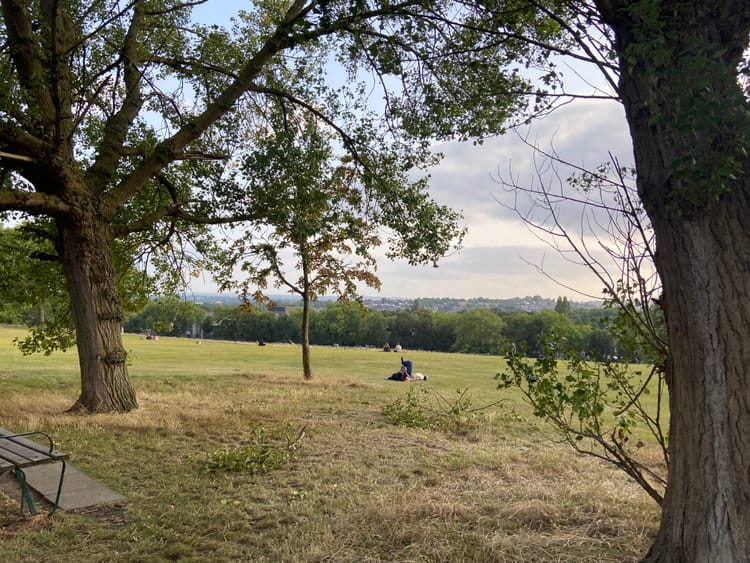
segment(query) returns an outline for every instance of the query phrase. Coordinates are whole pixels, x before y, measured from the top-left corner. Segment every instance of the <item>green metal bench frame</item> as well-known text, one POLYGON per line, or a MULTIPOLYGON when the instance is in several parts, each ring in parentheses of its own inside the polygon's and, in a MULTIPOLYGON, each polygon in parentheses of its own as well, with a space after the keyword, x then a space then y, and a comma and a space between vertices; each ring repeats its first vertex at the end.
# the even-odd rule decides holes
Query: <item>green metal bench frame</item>
POLYGON ((30 513, 36 515, 37 511, 30 493, 23 468, 54 462, 61 462, 61 471, 55 501, 47 516, 52 516, 58 507, 64 480, 67 454, 56 450, 52 439, 48 434, 38 431, 16 433, 0 428, 0 475, 7 472, 12 471, 21 488, 21 511, 23 511, 25 503, 30 513), (49 443, 48 447, 39 444, 25 437, 37 435, 45 437, 49 443))

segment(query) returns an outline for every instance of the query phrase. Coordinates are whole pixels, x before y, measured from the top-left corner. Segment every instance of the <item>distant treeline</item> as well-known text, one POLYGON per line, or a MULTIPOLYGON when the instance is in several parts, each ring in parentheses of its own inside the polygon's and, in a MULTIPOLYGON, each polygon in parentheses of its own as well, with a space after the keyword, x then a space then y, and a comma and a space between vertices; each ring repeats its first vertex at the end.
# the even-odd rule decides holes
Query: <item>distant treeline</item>
MULTIPOLYGON (((422 308, 394 311, 363 311, 356 306, 329 301, 323 309, 311 311, 310 338, 312 344, 350 346, 383 347, 387 342, 392 348, 399 344, 406 349, 484 354, 502 354, 509 345, 532 356, 539 353, 544 342, 553 334, 567 346, 599 358, 619 356, 623 359, 649 361, 648 357, 630 343, 625 347, 610 329, 612 311, 604 308, 572 309, 566 299, 558 299, 555 309, 532 312, 510 312, 482 309, 451 313, 435 312, 422 308)), ((125 331, 153 335, 179 336, 206 339, 300 343, 301 309, 297 307, 278 307, 271 311, 261 308, 250 309, 220 305, 211 308, 201 305, 166 299, 150 302, 140 313, 131 315, 125 323, 125 331)))

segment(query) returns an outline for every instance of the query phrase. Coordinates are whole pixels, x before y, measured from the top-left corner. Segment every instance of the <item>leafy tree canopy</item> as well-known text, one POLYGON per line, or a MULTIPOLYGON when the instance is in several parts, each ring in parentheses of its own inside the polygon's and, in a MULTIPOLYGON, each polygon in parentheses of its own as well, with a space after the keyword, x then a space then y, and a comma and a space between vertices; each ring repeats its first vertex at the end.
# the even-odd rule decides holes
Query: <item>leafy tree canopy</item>
MULTIPOLYGON (((254 2, 224 27, 200 24, 192 16, 192 8, 207 1, 137 0, 123 4, 109 0, 24 2, 0 0, 0 209, 39 220, 36 226, 54 245, 68 289, 81 360, 83 393, 77 405, 92 411, 129 410, 137 404, 127 378, 126 353, 121 342, 122 305, 116 265, 121 256, 172 284, 194 271, 192 248, 200 253, 214 244, 207 225, 262 220, 264 210, 246 206, 248 186, 228 173, 236 156, 258 132, 276 125, 268 118, 286 104, 317 118, 335 131, 344 151, 363 164, 389 146, 399 157, 390 163, 405 172, 435 162, 427 148, 433 140, 476 137, 501 131, 511 117, 526 108, 532 90, 509 61, 520 59, 530 66, 544 65, 549 48, 540 46, 560 32, 560 22, 516 0, 486 4, 431 2, 336 1, 254 2), (328 74, 333 64, 347 73, 343 81, 328 74), (373 91, 383 96, 373 105, 373 91)), ((421 189, 382 191, 409 211, 418 226, 441 213, 439 206, 421 189)), ((435 247, 422 252, 402 233, 408 256, 419 262, 435 258, 435 247)), ((443 236, 455 231, 455 217, 446 216, 437 225, 443 236)))

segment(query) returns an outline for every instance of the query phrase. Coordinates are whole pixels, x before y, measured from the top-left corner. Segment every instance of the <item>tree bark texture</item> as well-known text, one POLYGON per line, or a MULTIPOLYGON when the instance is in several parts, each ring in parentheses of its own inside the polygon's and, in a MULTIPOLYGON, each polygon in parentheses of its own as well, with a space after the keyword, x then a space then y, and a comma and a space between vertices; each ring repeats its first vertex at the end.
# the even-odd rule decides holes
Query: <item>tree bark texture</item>
POLYGON ((670 348, 670 464, 660 532, 649 561, 750 562, 750 348, 747 344, 750 331, 750 233, 747 221, 750 216, 750 185, 726 200, 709 212, 688 222, 667 221, 657 229, 659 254, 658 267, 664 281, 664 302, 667 318, 670 348))
POLYGON ((81 377, 81 394, 71 410, 80 410, 93 413, 106 412, 126 412, 137 408, 136 396, 128 376, 126 360, 127 355, 122 343, 122 305, 116 282, 116 276, 110 253, 112 241, 109 226, 93 217, 74 221, 62 219, 57 221, 60 238, 62 264, 71 300, 71 306, 75 325, 81 377))
MULTIPOLYGON (((77 137, 76 130, 85 121, 78 112, 84 106, 97 104, 80 98, 82 86, 90 77, 74 77, 82 35, 77 30, 70 6, 65 2, 1 0, 0 11, 7 36, 4 72, 16 99, 17 109, 3 113, 2 144, 11 152, 30 156, 15 170, 34 186, 34 191, 5 190, 3 208, 21 210, 36 216, 45 215, 54 219, 57 250, 69 292, 81 373, 81 394, 71 409, 92 412, 125 412, 138 407, 129 379, 121 333, 122 309, 112 257, 112 225, 119 206, 103 197, 111 193, 117 161, 124 149, 128 127, 135 118, 142 102, 138 87, 138 36, 146 8, 143 2, 134 3, 132 21, 120 52, 128 67, 124 71, 125 96, 122 110, 114 111, 103 129, 103 141, 96 147, 77 137), (81 140, 83 151, 97 157, 86 173, 76 160, 75 142, 81 140)), ((113 98, 123 93, 112 85, 113 98)))
POLYGON ((663 281, 663 307, 666 315, 670 350, 667 372, 670 397, 670 465, 659 533, 645 561, 672 562, 750 562, 750 279, 750 165, 748 161, 748 105, 737 79, 737 68, 750 31, 750 5, 744 1, 700 2, 598 2, 599 8, 616 33, 621 74, 620 90, 633 140, 640 195, 654 227, 657 246, 656 265, 663 281), (655 12, 638 11, 648 4, 655 12))

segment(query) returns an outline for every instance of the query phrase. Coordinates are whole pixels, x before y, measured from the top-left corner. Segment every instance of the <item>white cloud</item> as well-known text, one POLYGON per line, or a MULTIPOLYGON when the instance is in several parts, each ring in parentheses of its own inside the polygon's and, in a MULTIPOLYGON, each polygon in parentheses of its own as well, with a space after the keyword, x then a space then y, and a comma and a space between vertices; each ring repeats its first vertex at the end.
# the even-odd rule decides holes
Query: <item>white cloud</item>
MULTIPOLYGON (((534 266, 542 267, 547 274, 564 285, 596 297, 602 297, 602 285, 587 268, 575 265, 532 234, 518 215, 508 208, 515 196, 499 185, 497 177, 511 177, 521 186, 538 180, 539 156, 514 133, 505 136, 487 140, 482 146, 469 143, 444 143, 435 148, 445 154, 445 159, 432 173, 430 188, 432 195, 439 201, 462 211, 469 230, 462 251, 444 259, 438 267, 410 267, 402 263, 381 260, 378 273, 383 285, 379 295, 406 297, 475 297, 504 298, 534 295, 553 297, 564 295, 577 301, 585 298, 556 283, 538 271, 534 266)), ((580 101, 561 108, 520 134, 546 151, 552 146, 558 155, 577 166, 593 166, 609 160, 610 152, 625 164, 632 162, 632 149, 622 108, 614 102, 580 101)), ((561 216, 571 233, 580 233, 581 207, 569 205, 561 216)), ((559 175, 563 180, 570 173, 561 169, 559 175)))

